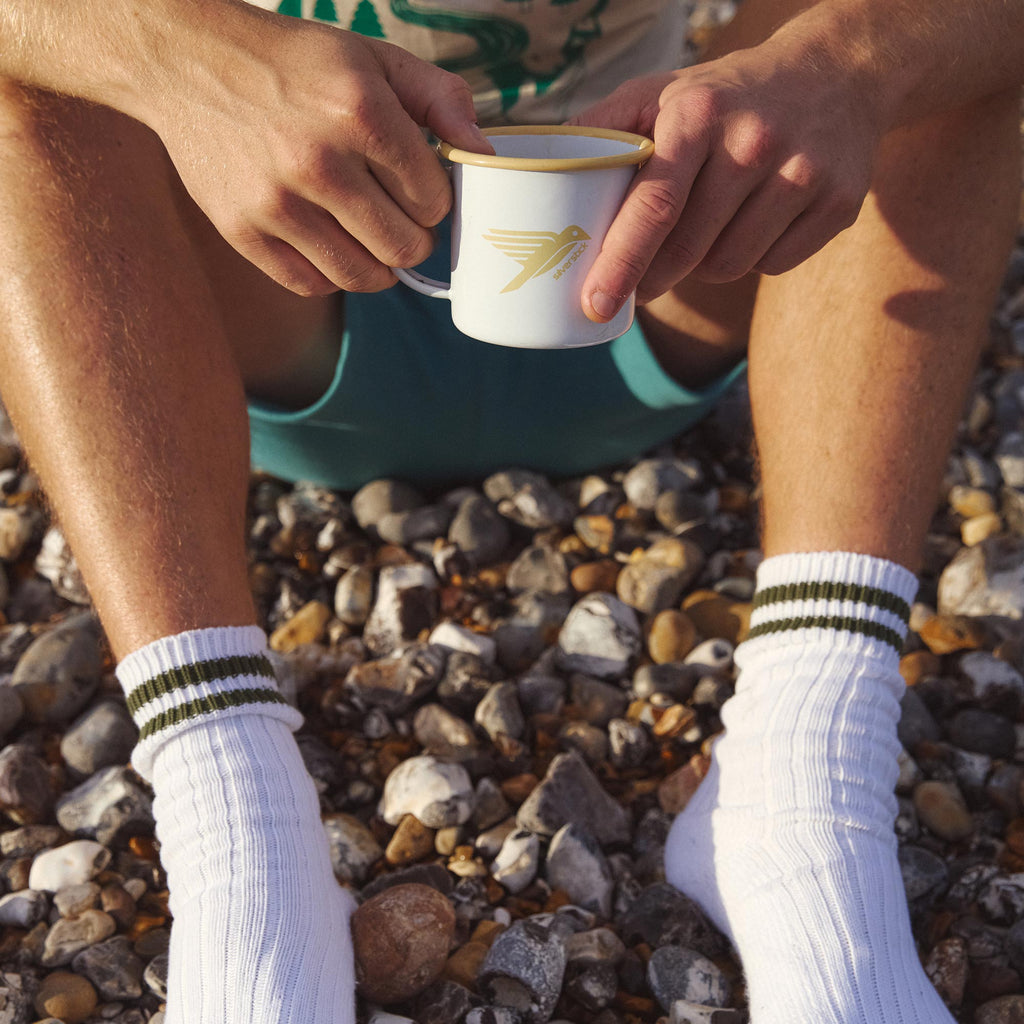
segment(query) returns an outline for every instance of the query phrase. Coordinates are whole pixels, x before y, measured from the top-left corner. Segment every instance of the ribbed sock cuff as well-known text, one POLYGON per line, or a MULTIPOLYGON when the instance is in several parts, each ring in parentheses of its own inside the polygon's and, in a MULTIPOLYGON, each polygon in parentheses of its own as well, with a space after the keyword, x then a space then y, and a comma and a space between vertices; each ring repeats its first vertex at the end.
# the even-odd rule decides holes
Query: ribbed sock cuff
POLYGON ((913 573, 898 564, 872 556, 843 552, 790 553, 766 559, 759 567, 747 648, 780 647, 826 638, 842 646, 861 649, 864 653, 898 655, 905 639, 912 602, 919 586, 913 573))
POLYGON ((303 716, 288 704, 278 690, 274 673, 266 654, 266 634, 257 626, 210 628, 184 632, 152 642, 124 658, 116 671, 133 718, 141 733, 132 760, 137 771, 148 779, 156 751, 173 736, 211 717, 261 714, 284 721, 292 730, 299 727, 303 716))

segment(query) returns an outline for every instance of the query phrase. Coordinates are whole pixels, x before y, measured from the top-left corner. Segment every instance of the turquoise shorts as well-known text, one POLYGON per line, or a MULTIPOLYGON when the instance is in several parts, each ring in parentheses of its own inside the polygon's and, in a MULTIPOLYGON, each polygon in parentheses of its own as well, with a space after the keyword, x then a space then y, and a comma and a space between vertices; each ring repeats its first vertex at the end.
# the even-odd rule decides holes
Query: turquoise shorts
MULTIPOLYGON (((665 374, 651 352, 637 323, 614 342, 576 350, 543 351, 506 348, 470 339, 454 327, 447 301, 428 298, 400 284, 382 293, 345 295, 345 324, 337 367, 325 394, 311 406, 294 412, 252 400, 249 405, 253 467, 287 480, 310 480, 340 490, 355 490, 374 478, 392 477, 423 485, 468 482, 505 467, 530 468, 555 477, 580 474, 621 463, 675 436, 707 413, 746 367, 744 363, 700 393, 687 390, 665 374)), ((420 270, 430 277, 448 277, 448 251, 444 240, 420 270)))

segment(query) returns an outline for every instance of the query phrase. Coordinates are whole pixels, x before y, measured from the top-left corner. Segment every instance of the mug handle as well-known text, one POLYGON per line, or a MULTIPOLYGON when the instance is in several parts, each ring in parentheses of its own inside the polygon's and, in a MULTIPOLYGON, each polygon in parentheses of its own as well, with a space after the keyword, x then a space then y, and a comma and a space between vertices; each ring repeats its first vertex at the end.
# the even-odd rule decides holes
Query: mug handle
POLYGON ((451 283, 441 282, 424 276, 406 269, 392 268, 395 275, 405 284, 414 290, 429 297, 451 300, 451 283))

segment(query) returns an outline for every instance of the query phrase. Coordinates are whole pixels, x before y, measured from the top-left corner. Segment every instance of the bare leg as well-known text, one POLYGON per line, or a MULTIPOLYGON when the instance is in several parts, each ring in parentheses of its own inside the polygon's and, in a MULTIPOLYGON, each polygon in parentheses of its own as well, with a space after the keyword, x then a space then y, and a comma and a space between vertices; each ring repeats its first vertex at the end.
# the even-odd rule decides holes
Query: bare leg
POLYGON ((241 374, 281 378, 298 357, 283 344, 285 323, 295 338, 311 337, 325 315, 325 303, 298 299, 273 284, 220 241, 185 197, 157 139, 147 129, 114 112, 8 86, 0 95, 0 304, 0 369, 5 401, 69 537, 116 652, 121 655, 159 636, 198 626, 239 624, 254 621, 246 574, 243 525, 248 472, 248 436, 241 374))
POLYGON ((299 381, 314 351, 286 340, 319 337, 330 304, 297 299, 246 266, 215 238, 183 194, 159 143, 145 128, 108 110, 8 87, 0 95, 0 284, 0 370, 8 406, 72 545, 121 665, 117 669, 142 736, 132 763, 153 784, 155 814, 174 918, 168 978, 168 1024, 351 1024, 354 1018, 354 983, 348 924, 349 903, 334 879, 317 795, 292 734, 301 717, 277 694, 249 594, 244 531, 249 449, 242 373, 257 381, 299 381))

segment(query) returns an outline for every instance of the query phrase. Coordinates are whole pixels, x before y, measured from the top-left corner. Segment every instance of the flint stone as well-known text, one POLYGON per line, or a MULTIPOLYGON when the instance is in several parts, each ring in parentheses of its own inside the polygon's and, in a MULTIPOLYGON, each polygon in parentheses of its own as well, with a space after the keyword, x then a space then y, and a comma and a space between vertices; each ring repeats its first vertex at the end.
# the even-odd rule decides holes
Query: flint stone
POLYGON ((0 897, 0 926, 13 926, 26 929, 30 929, 46 918, 49 911, 49 898, 46 893, 29 889, 24 889, 0 897))
POLYGON ((511 808, 498 783, 492 777, 484 776, 478 782, 475 789, 473 823, 478 830, 485 830, 505 819, 511 814, 511 808))
POLYGON ((563 825, 574 823, 591 829, 601 846, 619 842, 627 842, 630 836, 630 821, 628 813, 605 792, 597 778, 578 754, 571 752, 555 756, 544 778, 533 790, 521 806, 517 815, 517 825, 544 836, 554 835, 563 825))
POLYGON ((943 860, 935 854, 921 847, 908 844, 899 846, 898 859, 908 902, 912 903, 926 896, 932 896, 948 883, 948 870, 943 860))
POLYGON ((437 689, 437 697, 448 710, 465 717, 471 717, 479 701, 489 688, 491 683, 488 666, 476 655, 460 651, 451 651, 448 656, 443 674, 437 689))
POLYGON ((54 803, 54 793, 49 770, 44 762, 24 744, 12 744, 0 751, 0 810, 18 824, 32 824, 44 821, 49 817, 54 803))
POLYGON ((1024 874, 1016 874, 1006 877, 997 877, 990 881, 981 892, 978 899, 978 905, 987 920, 996 925, 1008 926, 1024 918, 1024 874))
POLYGON ((56 526, 51 526, 44 536, 34 566, 38 574, 50 582, 55 592, 63 598, 77 605, 90 605, 91 599, 76 560, 62 532, 56 526))
POLYGON ((522 1019, 520 1014, 508 1007, 496 1006, 482 1006, 471 1009, 466 1015, 464 1024, 521 1024, 522 1019))
POLYGON ((401 481, 390 479, 377 479, 366 484, 354 494, 351 503, 352 512, 362 530, 371 531, 381 519, 388 515, 412 510, 425 504, 422 495, 413 487, 401 481))
POLYGON ((955 745, 969 751, 987 754, 996 758, 1007 758, 1012 756, 1016 745, 1016 734, 1013 722, 1001 715, 975 708, 966 708, 956 713, 948 724, 949 737, 955 745))
POLYGON ((127 764, 136 744, 139 732, 124 704, 113 700, 106 700, 88 709, 71 725, 61 741, 60 748, 63 759, 72 768, 84 775, 91 775, 103 767, 127 764))
POLYGON ((390 543, 407 546, 414 544, 418 541, 428 541, 445 536, 454 514, 454 509, 444 503, 439 503, 399 512, 390 513, 379 519, 376 525, 377 532, 382 539, 390 543))
POLYGON ((124 936, 118 936, 97 944, 79 953, 72 962, 73 970, 87 978, 95 987, 102 998, 108 1000, 138 999, 143 993, 143 976, 146 964, 132 951, 130 941, 124 936))
POLYGON ((378 656, 390 654, 405 641, 414 640, 422 630, 433 626, 438 610, 438 578, 429 566, 413 563, 386 567, 380 570, 376 600, 364 628, 363 639, 369 649, 378 656))
POLYGON ((111 852, 99 843, 89 840, 75 840, 59 847, 42 852, 33 860, 29 878, 29 888, 42 891, 55 892, 67 887, 89 881, 107 866, 110 860, 111 852))
POLYGON ((154 827, 151 797, 128 766, 111 766, 98 772, 62 797, 57 803, 56 816, 58 822, 68 833, 81 837, 94 838, 105 845, 126 830, 150 834, 154 827))
POLYGON ((453 881, 451 875, 441 864, 417 864, 380 875, 361 889, 360 894, 363 899, 367 900, 389 888, 399 885, 410 884, 426 885, 447 896, 453 892, 453 881))
POLYGON ((565 556, 556 549, 541 545, 533 545, 524 549, 511 565, 506 578, 506 586, 512 591, 531 590, 538 590, 550 593, 567 593, 569 589, 569 572, 565 556))
POLYGON ((60 918, 47 933, 40 962, 45 967, 55 967, 67 965, 82 951, 101 942, 113 935, 116 930, 116 923, 108 914, 96 909, 90 909, 73 918, 60 918))
POLYGON ((149 990, 160 999, 165 999, 167 994, 167 978, 169 955, 166 951, 155 956, 148 964, 143 974, 143 980, 149 990))
POLYGON ((598 842, 589 829, 583 825, 570 823, 559 829, 552 838, 545 860, 545 876, 551 888, 564 890, 573 903, 606 918, 611 916, 614 881, 611 870, 598 842))
POLYGON ((626 954, 626 948, 623 942, 610 928, 600 927, 576 933, 568 937, 566 941, 567 962, 572 963, 578 961, 587 961, 597 963, 608 963, 614 966, 619 963, 626 954))
POLYGON ((498 560, 510 543, 510 530, 506 520, 489 500, 481 495, 473 493, 462 501, 449 528, 448 540, 459 548, 473 566, 479 567, 498 560))
POLYGON ((560 713, 565 703, 566 685, 565 680, 560 676, 548 671, 532 669, 516 680, 518 698, 521 706, 527 714, 540 713, 560 713))
POLYGON ((89 881, 66 887, 58 891, 54 897, 54 906, 61 917, 74 917, 86 910, 98 908, 100 903, 100 886, 94 882, 89 881))
POLYGON ((23 702, 29 719, 37 724, 63 726, 83 710, 96 691, 103 669, 100 623, 90 611, 74 615, 37 638, 19 659, 11 680, 23 702))
POLYGON ((594 1013, 609 1005, 613 1000, 618 989, 618 978, 615 968, 609 963, 577 962, 567 966, 564 988, 567 995, 586 1009, 594 1013))
POLYGON ((664 1009, 668 1012, 677 1000, 708 1006, 723 1007, 727 1005, 731 995, 729 982, 721 970, 707 958, 692 950, 675 945, 664 945, 655 950, 648 961, 647 973, 651 991, 664 1009))
POLYGON ((1011 926, 1006 935, 1006 951, 1012 965, 1019 971, 1024 972, 1024 917, 1011 926))
POLYGON ((1024 701, 1024 676, 1009 663, 987 652, 978 651, 968 653, 960 658, 958 665, 959 672, 969 685, 971 697, 985 710, 1000 712, 1012 717, 1016 715, 1024 701))
POLYGON ((575 509, 572 503, 556 491, 547 478, 538 473, 521 469, 510 469, 493 474, 484 481, 483 488, 485 494, 497 507, 501 514, 519 524, 535 530, 545 529, 556 526, 566 526, 572 522, 575 509))
POLYGON ((449 1024, 464 1020, 474 1001, 468 989, 454 981, 446 979, 438 979, 432 983, 412 1000, 412 1011, 415 1015, 416 1024, 449 1024))
POLYGON ((703 553, 698 545, 684 539, 668 538, 656 542, 637 560, 626 565, 618 575, 616 589, 618 597, 641 613, 650 615, 677 605, 682 595, 700 573, 705 561, 703 553))
POLYGON ((669 662, 662 664, 643 665, 633 675, 631 690, 637 698, 645 699, 656 693, 664 693, 680 703, 685 702, 692 694, 702 674, 701 666, 687 665, 681 662, 669 662))
POLYGON ((0 973, 0 1024, 29 1024, 36 1016, 33 1005, 36 986, 31 975, 22 976, 13 972, 0 973))
POLYGON ((656 458, 642 460, 630 469, 624 478, 622 484, 629 502, 637 508, 646 511, 654 510, 659 496, 666 491, 690 491, 702 484, 703 476, 699 465, 694 459, 656 458))
POLYGON ((359 819, 344 813, 332 813, 323 817, 323 826, 328 839, 332 866, 336 878, 343 884, 361 885, 369 875, 371 868, 383 855, 383 850, 370 830, 359 819))
POLYGON ((977 1008, 974 1015, 974 1024, 1024 1024, 1024 995, 1018 994, 1012 994, 999 997, 986 1002, 977 1008))
POLYGON ((906 688, 900 703, 901 715, 897 729, 898 738, 905 749, 912 752, 921 742, 935 742, 942 736, 942 730, 920 696, 914 688, 906 688))
POLYGON ((375 587, 374 573, 369 567, 362 565, 354 565, 347 569, 339 579, 335 589, 334 602, 334 610, 337 617, 346 625, 358 627, 365 623, 371 611, 375 587))
POLYGON ((651 750, 651 742, 647 729, 640 724, 621 718, 614 718, 608 724, 608 732, 611 761, 616 768, 627 770, 641 766, 646 760, 651 750))
POLYGON ((655 949, 670 944, 693 950, 709 958, 717 957, 728 951, 728 942, 714 927, 696 903, 666 882, 658 882, 644 888, 618 921, 618 934, 629 947, 643 941, 655 949))
POLYGON ((488 735, 495 742, 500 734, 515 739, 521 738, 525 730, 525 720, 518 702, 516 685, 510 682, 494 683, 481 700, 474 714, 474 720, 488 735))
POLYGON ((945 1003, 953 1009, 959 1008, 963 1000, 969 967, 966 951, 966 944, 961 938, 947 938, 937 943, 930 952, 924 964, 925 972, 945 1003))
POLYGON ((550 1018, 560 994, 566 965, 565 941, 556 923, 539 917, 517 920, 495 939, 481 967, 477 981, 478 989, 488 1002, 512 1008, 533 1024, 545 1024, 550 1018))
POLYGON ((538 835, 522 829, 509 833, 490 867, 492 877, 513 894, 519 893, 529 885, 537 875, 540 859, 540 841, 538 835))
POLYGON ((641 629, 634 610, 613 595, 601 593, 593 593, 585 596, 572 607, 559 634, 558 645, 558 663, 565 671, 575 671, 605 679, 620 678, 628 669, 630 663, 642 650, 641 629))
POLYGON ((456 651, 473 655, 485 666, 493 665, 496 658, 496 645, 492 638, 450 621, 446 621, 438 625, 430 634, 428 642, 432 645, 441 647, 454 652, 456 651))
POLYGON ((1024 618, 1024 537, 991 537, 972 547, 961 549, 941 574, 938 589, 938 609, 940 613, 974 616, 1003 616, 1013 619, 1024 618))
POLYGON ((414 735, 426 753, 443 759, 467 760, 476 756, 479 750, 479 743, 472 727, 461 718, 453 714, 440 704, 428 703, 418 708, 413 719, 414 735))
POLYGON ((425 826, 437 829, 464 823, 472 815, 474 791, 470 777, 461 765, 442 762, 430 755, 420 755, 406 760, 392 770, 385 782, 380 812, 388 824, 397 825, 405 813, 411 813, 425 826))
POLYGON ((345 678, 344 688, 360 706, 379 707, 392 714, 402 715, 436 688, 444 672, 446 653, 444 649, 419 643, 411 644, 399 655, 358 663, 351 668, 345 678))
POLYGON ((621 687, 578 673, 570 678, 570 700, 584 721, 594 726, 605 727, 612 719, 624 714, 628 705, 629 699, 627 694, 621 687))
POLYGON ((708 1006, 680 1000, 676 1000, 670 1009, 669 1024, 746 1024, 747 1016, 743 1011, 731 1008, 721 1008, 708 1006))
POLYGON ((563 724, 557 736, 561 749, 578 751, 589 764, 597 765, 607 760, 609 743, 607 734, 600 728, 581 721, 570 721, 563 724))

